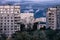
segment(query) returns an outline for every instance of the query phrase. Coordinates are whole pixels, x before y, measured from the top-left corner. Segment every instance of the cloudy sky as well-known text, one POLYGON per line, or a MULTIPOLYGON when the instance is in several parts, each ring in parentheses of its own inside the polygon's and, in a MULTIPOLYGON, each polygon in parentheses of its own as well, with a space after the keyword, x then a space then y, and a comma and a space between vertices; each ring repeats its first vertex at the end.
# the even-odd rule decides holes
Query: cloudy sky
POLYGON ((5 0, 8 1, 31 1, 40 2, 38 1, 42 2, 47 1, 45 2, 50 1, 60 1, 60 0, 5 0))

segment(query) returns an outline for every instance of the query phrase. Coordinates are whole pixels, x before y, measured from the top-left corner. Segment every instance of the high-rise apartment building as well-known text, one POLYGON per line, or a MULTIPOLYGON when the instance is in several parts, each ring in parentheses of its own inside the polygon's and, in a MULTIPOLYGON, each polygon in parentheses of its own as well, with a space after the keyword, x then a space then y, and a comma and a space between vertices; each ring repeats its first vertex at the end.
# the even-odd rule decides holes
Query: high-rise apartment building
POLYGON ((17 23, 17 21, 21 20, 20 19, 20 15, 19 17, 20 11, 20 6, 16 6, 12 5, 14 6, 10 5, 12 6, 8 5, 3 5, 5 6, 0 6, 0 31, 2 35, 3 33, 6 34, 7 37, 11 37, 11 34, 16 33, 14 32, 20 30, 20 28, 17 23))
POLYGON ((55 30, 56 29, 60 29, 60 7, 58 6, 53 8, 48 8, 48 13, 47 11, 46 17, 47 21, 46 19, 47 23, 45 24, 47 24, 47 28, 50 27, 50 28, 55 30))
POLYGON ((34 21, 34 13, 22 13, 20 14, 21 20, 21 21, 24 25, 25 23, 25 28, 28 28, 28 26, 32 26, 30 27, 32 28, 34 21))

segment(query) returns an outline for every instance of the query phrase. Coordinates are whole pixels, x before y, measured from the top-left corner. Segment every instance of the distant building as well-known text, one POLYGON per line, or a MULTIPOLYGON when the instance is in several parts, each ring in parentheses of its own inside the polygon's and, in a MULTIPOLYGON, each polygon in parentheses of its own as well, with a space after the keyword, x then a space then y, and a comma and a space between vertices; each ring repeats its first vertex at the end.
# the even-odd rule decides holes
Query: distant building
POLYGON ((39 29, 45 27, 46 27, 46 22, 39 22, 38 27, 37 25, 37 29, 39 29))
POLYGON ((11 37, 11 34, 16 33, 14 32, 20 30, 20 28, 17 24, 17 21, 21 20, 20 19, 20 15, 19 17, 20 11, 20 6, 14 6, 10 5, 12 6, 8 5, 3 5, 5 6, 0 6, 0 30, 2 35, 2 33, 6 34, 7 37, 11 37))
POLYGON ((36 18, 35 22, 38 22, 37 29, 39 29, 45 26, 46 28, 46 17, 42 17, 40 18, 36 18))
POLYGON ((41 18, 36 18, 35 22, 46 22, 46 17, 39 17, 41 18))
POLYGON ((25 23, 25 28, 29 28, 27 27, 30 26, 32 28, 34 21, 34 13, 22 13, 20 14, 21 20, 20 20, 24 25, 25 23))
POLYGON ((48 8, 47 14, 46 15, 47 27, 47 28, 50 27, 50 28, 55 30, 56 29, 60 29, 60 7, 59 6, 52 8, 48 8))
POLYGON ((34 21, 34 13, 21 13, 20 15, 21 19, 27 21, 25 23, 35 22, 34 21))

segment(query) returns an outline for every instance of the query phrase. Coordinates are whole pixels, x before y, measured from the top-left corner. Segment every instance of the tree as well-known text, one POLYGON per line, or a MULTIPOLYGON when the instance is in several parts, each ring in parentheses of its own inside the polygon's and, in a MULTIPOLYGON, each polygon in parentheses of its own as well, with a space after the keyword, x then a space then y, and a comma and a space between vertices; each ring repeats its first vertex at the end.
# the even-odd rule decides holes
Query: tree
POLYGON ((6 40, 7 38, 5 34, 0 34, 0 40, 6 40))

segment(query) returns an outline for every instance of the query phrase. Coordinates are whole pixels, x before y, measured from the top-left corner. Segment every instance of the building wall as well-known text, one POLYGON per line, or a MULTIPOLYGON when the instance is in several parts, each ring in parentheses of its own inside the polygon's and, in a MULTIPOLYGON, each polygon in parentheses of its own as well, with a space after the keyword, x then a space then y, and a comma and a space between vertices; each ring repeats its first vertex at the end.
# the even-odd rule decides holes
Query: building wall
POLYGON ((46 15, 47 27, 47 28, 50 27, 50 28, 55 30, 57 27, 57 14, 56 16, 57 12, 56 14, 57 10, 56 12, 57 9, 55 8, 48 8, 47 14, 46 15))
POLYGON ((26 23, 34 22, 34 13, 21 13, 20 16, 22 20, 25 20, 25 24, 26 23))
POLYGON ((57 17, 57 29, 60 29, 60 6, 55 7, 57 8, 57 13, 56 11, 57 15, 56 14, 57 17))
POLYGON ((46 22, 46 17, 39 17, 41 18, 36 18, 35 22, 46 22))
MULTIPOLYGON (((7 34, 5 35, 9 37, 11 36, 11 34, 16 33, 14 32, 20 30, 17 24, 15 23, 16 21, 15 22, 16 18, 15 17, 19 18, 19 16, 18 16, 20 12, 20 6, 11 6, 8 5, 4 6, 0 6, 0 29, 2 32, 3 33, 7 34)), ((19 20, 19 19, 18 18, 18 20, 19 20)))

